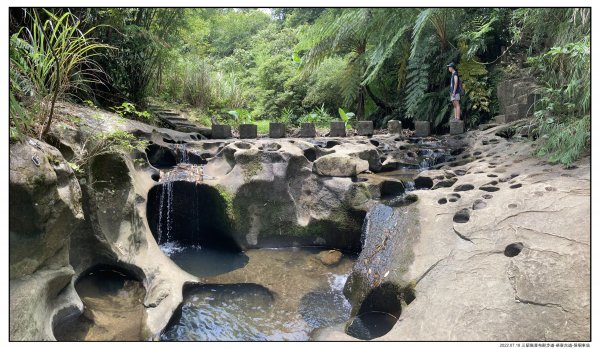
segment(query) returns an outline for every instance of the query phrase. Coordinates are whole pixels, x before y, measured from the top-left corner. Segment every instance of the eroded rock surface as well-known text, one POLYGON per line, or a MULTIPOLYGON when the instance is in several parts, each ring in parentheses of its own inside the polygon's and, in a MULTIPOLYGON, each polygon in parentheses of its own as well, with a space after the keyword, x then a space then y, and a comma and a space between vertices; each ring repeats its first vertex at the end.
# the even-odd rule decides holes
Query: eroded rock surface
MULTIPOLYGON (((420 234, 410 251, 414 257, 410 263, 396 266, 408 268, 403 277, 414 285, 416 298, 403 309, 399 320, 390 332, 378 340, 410 340, 581 341, 590 340, 590 175, 589 158, 583 158, 573 170, 551 165, 531 156, 531 144, 514 138, 496 138, 497 127, 484 132, 472 131, 473 145, 464 151, 476 160, 463 165, 444 164, 437 170, 422 172, 418 177, 430 179, 431 188, 412 192, 420 197, 417 203, 420 234), (449 179, 458 179, 453 183, 438 184, 449 179)), ((323 329, 314 337, 319 340, 352 340, 340 326, 323 329)))
POLYGON ((83 220, 83 214, 80 201, 81 193, 79 186, 68 164, 58 150, 48 144, 31 139, 10 146, 10 179, 9 183, 10 197, 9 223, 10 319, 10 340, 53 340, 52 324, 56 314, 81 307, 81 302, 74 291, 71 283, 74 272, 69 262, 69 238, 83 220))

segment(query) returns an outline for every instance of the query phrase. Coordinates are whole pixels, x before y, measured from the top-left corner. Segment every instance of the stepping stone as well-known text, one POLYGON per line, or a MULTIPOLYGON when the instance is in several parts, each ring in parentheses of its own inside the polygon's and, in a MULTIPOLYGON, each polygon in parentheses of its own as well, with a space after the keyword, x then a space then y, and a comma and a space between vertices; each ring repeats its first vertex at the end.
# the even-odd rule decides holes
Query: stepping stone
POLYGON ((372 136, 374 132, 373 122, 371 121, 359 121, 357 127, 357 131, 358 135, 363 136, 372 136))
POLYGON ((426 137, 430 135, 430 123, 427 121, 415 121, 415 136, 418 137, 426 137))
POLYGON ((301 126, 299 137, 308 138, 313 138, 316 136, 316 132, 314 123, 302 123, 301 126))
POLYGON ((402 125, 401 121, 397 120, 389 120, 387 126, 389 135, 390 134, 400 134, 402 130, 402 125))
POLYGON ((269 137, 272 138, 284 138, 286 129, 284 123, 270 123, 269 126, 269 137))
POLYGON ((239 127, 239 134, 241 139, 253 139, 257 138, 257 125, 253 124, 241 124, 239 127))
POLYGON ((332 121, 334 122, 330 122, 330 137, 346 137, 346 132, 345 123, 342 121, 332 121))
POLYGON ((212 127, 212 138, 215 139, 221 139, 232 138, 231 127, 230 125, 217 125, 213 124, 212 127))
POLYGON ((451 120, 450 123, 450 134, 452 135, 456 135, 464 133, 464 121, 460 120, 451 120))

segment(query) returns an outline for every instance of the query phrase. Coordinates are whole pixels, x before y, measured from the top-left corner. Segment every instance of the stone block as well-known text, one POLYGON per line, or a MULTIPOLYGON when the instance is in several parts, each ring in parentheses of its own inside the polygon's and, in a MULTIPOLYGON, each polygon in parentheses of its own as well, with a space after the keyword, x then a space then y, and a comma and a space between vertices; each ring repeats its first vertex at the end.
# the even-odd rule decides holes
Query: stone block
POLYGON ((402 125, 401 121, 397 120, 389 120, 387 126, 389 135, 390 134, 395 134, 393 135, 400 134, 402 130, 402 125))
POLYGON ((272 138, 285 138, 286 128, 284 123, 270 123, 269 126, 269 137, 272 138))
POLYGON ((230 125, 217 125, 213 124, 212 127, 212 138, 215 139, 223 139, 232 138, 231 127, 230 125))
POLYGON ((302 123, 301 126, 300 130, 299 137, 309 138, 313 138, 316 136, 316 132, 314 123, 302 123))
POLYGON ((346 137, 346 133, 345 122, 341 121, 332 121, 334 122, 330 122, 330 137, 346 137))
POLYGON ((426 137, 430 135, 430 122, 428 121, 415 121, 415 136, 418 137, 426 137))
POLYGON ((451 120, 450 123, 450 134, 452 135, 456 135, 464 133, 464 121, 462 120, 451 120))
POLYGON ((253 124, 241 124, 239 127, 239 135, 241 139, 253 139, 257 138, 257 125, 253 124))
POLYGON ((373 122, 371 121, 359 121, 357 125, 357 132, 359 136, 372 136, 374 132, 373 122))

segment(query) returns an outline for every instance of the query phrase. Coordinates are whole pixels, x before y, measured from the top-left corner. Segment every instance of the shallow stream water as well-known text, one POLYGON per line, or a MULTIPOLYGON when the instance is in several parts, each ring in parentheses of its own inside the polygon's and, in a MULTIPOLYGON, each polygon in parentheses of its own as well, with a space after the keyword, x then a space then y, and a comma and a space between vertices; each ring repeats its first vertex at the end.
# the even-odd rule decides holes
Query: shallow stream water
MULTIPOLYGON (((160 338, 167 341, 205 341, 218 340, 222 341, 265 340, 310 340, 310 332, 318 328, 344 322, 349 319, 351 307, 342 292, 344 284, 352 266, 352 258, 344 256, 336 266, 325 266, 316 256, 322 250, 303 248, 249 250, 245 254, 248 259, 246 264, 230 272, 209 279, 210 284, 200 285, 186 290, 182 306, 160 338)), ((176 252, 170 255, 177 264, 178 256, 176 252)), ((230 260, 236 260, 237 256, 229 256, 230 260)))

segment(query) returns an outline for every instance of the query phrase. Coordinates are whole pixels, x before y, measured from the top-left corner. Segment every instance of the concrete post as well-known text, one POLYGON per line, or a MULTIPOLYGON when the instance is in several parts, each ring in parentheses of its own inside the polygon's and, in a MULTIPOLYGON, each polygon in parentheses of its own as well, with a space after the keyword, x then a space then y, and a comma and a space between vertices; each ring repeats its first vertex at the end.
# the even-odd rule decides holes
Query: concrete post
POLYGON ((253 124, 241 124, 239 127, 239 133, 240 139, 253 139, 257 138, 257 125, 253 124))
POLYGON ((430 135, 430 125, 429 121, 415 121, 415 136, 418 137, 426 137, 430 135))
POLYGON ((390 134, 395 134, 393 135, 400 134, 401 134, 402 129, 402 125, 401 121, 397 120, 389 120, 387 126, 389 135, 390 134))
POLYGON ((331 122, 330 123, 330 137, 346 137, 346 133, 345 122, 341 121, 333 121, 331 122))
POLYGON ((316 132, 314 123, 303 123, 302 122, 299 136, 305 138, 313 138, 316 136, 316 132))
POLYGON ((284 138, 286 129, 284 123, 270 123, 269 126, 269 137, 272 138, 284 138))
POLYGON ((462 120, 451 120, 450 123, 450 134, 452 135, 456 135, 464 133, 464 121, 462 120))
POLYGON ((363 136, 372 136, 374 132, 373 122, 371 121, 359 121, 357 125, 357 131, 358 135, 363 136))
POLYGON ((232 138, 231 127, 230 125, 219 125, 213 124, 212 127, 212 138, 215 139, 223 139, 232 138))

